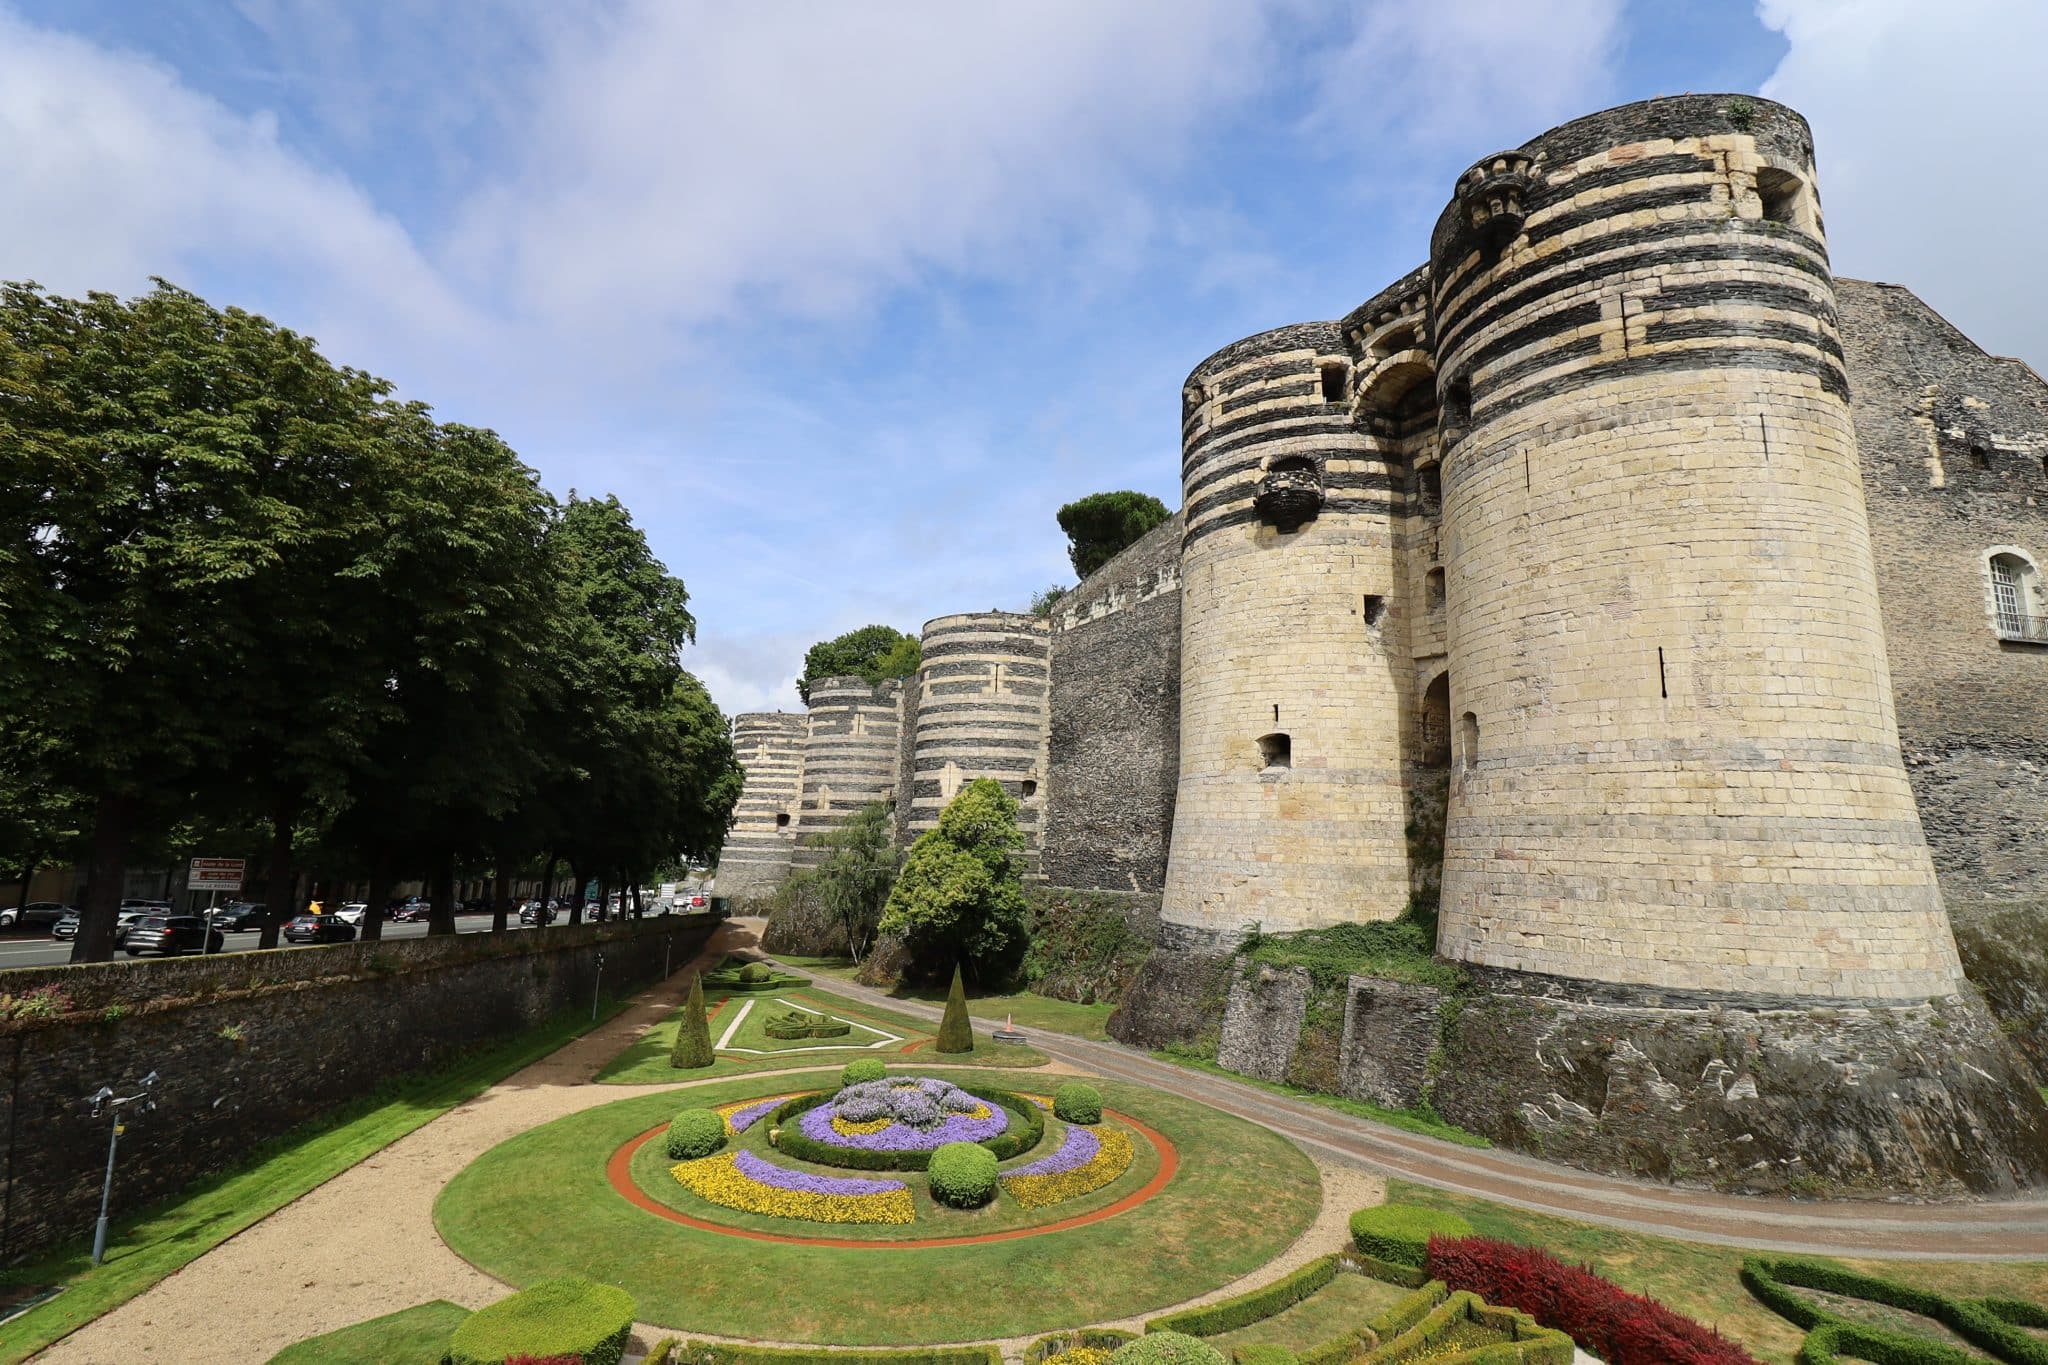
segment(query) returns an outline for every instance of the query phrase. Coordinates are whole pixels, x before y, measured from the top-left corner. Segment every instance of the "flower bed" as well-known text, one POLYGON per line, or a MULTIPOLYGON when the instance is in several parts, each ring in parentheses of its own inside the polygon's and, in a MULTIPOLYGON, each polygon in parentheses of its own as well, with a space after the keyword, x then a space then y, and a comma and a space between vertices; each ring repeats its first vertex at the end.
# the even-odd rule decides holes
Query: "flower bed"
POLYGON ((779 1167, 745 1150, 679 1163, 670 1170, 679 1184, 708 1202, 747 1213, 829 1224, 867 1223, 907 1224, 913 1221, 913 1201, 907 1185, 901 1181, 818 1176, 779 1167))
POLYGON ((1131 1167, 1135 1152, 1129 1135, 1121 1127, 1106 1127, 1098 1130, 1071 1125, 1060 1148, 1051 1155, 1005 1173, 1000 1184, 1024 1208, 1037 1208, 1088 1194, 1113 1182, 1131 1167))
POLYGON ((786 1094, 759 1100, 748 1100, 718 1106, 713 1110, 724 1119, 729 1132, 736 1137, 792 1097, 786 1094))
POLYGON ((846 1087, 834 1095, 815 1093, 784 1101, 772 1114, 777 1147, 800 1160, 864 1170, 924 1170, 932 1152, 951 1141, 977 1141, 1003 1161, 1028 1151, 1044 1137, 1044 1114, 1029 1102, 1002 1092, 972 1093, 933 1078, 896 1076, 846 1087))

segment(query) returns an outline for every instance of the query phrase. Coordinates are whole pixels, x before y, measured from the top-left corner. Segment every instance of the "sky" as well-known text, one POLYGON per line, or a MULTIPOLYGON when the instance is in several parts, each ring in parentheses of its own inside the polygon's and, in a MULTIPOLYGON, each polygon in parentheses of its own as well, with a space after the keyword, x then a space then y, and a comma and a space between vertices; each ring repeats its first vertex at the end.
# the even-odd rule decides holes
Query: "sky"
POLYGON ((316 337, 332 359, 385 376, 444 417, 500 431, 557 495, 617 493, 690 591, 700 633, 686 660, 726 711, 799 708, 793 682, 810 643, 874 621, 909 630, 942 613, 1025 606, 1036 590, 1072 580, 1054 510, 1091 491, 1134 487, 1177 506, 1179 385, 1199 359, 1241 336, 1287 322, 1338 317, 1424 259, 1429 228, 1466 165, 1580 113, 1665 93, 1750 91, 1794 105, 1812 121, 1837 273, 1907 284, 1989 350, 2048 367, 2048 315, 2036 242, 2048 213, 2048 182, 2031 173, 2048 120, 2048 2, 2028 0, 1045 0, 962 4, 955 0, 605 0, 0 0, 0 278, 133 295, 157 276, 316 337))

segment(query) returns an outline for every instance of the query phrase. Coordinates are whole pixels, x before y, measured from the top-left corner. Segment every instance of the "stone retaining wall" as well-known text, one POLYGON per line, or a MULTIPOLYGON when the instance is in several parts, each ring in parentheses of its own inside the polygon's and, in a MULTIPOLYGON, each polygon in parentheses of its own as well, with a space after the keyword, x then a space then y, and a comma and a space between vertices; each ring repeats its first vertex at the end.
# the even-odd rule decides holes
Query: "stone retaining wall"
POLYGON ((154 1111, 129 1114, 112 1199, 118 1217, 174 1194, 196 1179, 236 1166, 260 1145, 386 1084, 566 1009, 589 1010, 600 975, 608 992, 639 988, 693 957, 717 924, 707 915, 487 935, 474 934, 189 958, 24 969, 6 973, 5 990, 15 996, 52 986, 69 998, 70 1010, 55 1018, 0 1022, 0 1262, 15 1263, 50 1245, 91 1235, 104 1173, 108 1120, 91 1118, 88 1096, 105 1084, 125 1095, 151 1069, 159 1074, 154 1111))

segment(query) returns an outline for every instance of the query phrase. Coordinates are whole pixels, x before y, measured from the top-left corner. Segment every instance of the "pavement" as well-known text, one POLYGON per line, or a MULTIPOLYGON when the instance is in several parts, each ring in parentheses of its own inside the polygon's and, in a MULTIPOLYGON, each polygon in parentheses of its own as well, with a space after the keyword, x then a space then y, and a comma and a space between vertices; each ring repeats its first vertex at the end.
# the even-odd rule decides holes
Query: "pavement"
MULTIPOLYGON (((1934 1203, 1861 1201, 1803 1202, 1724 1194, 1604 1176, 1497 1149, 1476 1149, 1387 1127, 1209 1073, 1176 1065, 1124 1047, 1028 1028, 1030 1045, 1074 1069, 1182 1094, 1292 1138, 1317 1157, 1359 1164, 1377 1172, 1562 1218, 1708 1243, 1799 1254, 1931 1260, 2048 1259, 2048 1199, 1934 1203)), ((937 1021, 941 1009, 838 980, 816 978, 814 988, 906 1014, 937 1021)), ((978 1031, 996 1027, 976 1020, 978 1031)))

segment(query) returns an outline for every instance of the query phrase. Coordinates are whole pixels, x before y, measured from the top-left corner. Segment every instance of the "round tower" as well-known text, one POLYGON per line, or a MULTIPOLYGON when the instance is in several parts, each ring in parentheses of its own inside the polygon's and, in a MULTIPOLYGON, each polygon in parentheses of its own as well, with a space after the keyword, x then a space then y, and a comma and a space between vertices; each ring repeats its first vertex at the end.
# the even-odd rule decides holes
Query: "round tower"
POLYGON ((858 676, 821 678, 811 684, 801 786, 801 806, 796 822, 799 838, 791 859, 794 867, 813 867, 823 860, 824 852, 816 843, 818 837, 837 829, 864 806, 876 802, 894 804, 902 685, 895 679, 874 686, 858 676))
POLYGON ((1691 96, 1632 105, 1573 122, 1469 169, 1433 232, 1430 281, 1441 425, 1454 772, 1445 852, 1440 952, 1469 963, 1601 983, 1835 1000, 1906 1001, 1955 994, 1961 972, 1900 754, 1809 130, 1797 113, 1753 97, 1691 96))
POLYGON ((989 612, 938 617, 924 625, 905 829, 912 839, 936 826, 940 812, 965 783, 983 777, 996 779, 1019 804, 1019 825, 1029 840, 1028 854, 1035 867, 1044 815, 1049 676, 1049 620, 1026 614, 989 612))
POLYGON ((1191 946, 1235 938, 1251 923, 1278 932, 1398 916, 1409 896, 1402 775, 1402 675, 1409 665, 1381 634, 1381 611, 1397 600, 1397 480, 1387 458, 1349 412, 1353 362, 1336 323, 1313 323, 1265 332, 1222 350, 1195 368, 1184 389, 1181 716, 1177 799, 1162 913, 1169 942, 1191 946))
POLYGON ((764 898, 773 893, 787 874, 798 834, 797 820, 807 720, 804 715, 779 712, 737 714, 733 722, 733 746, 745 772, 745 783, 719 862, 717 887, 720 897, 736 901, 764 898))

